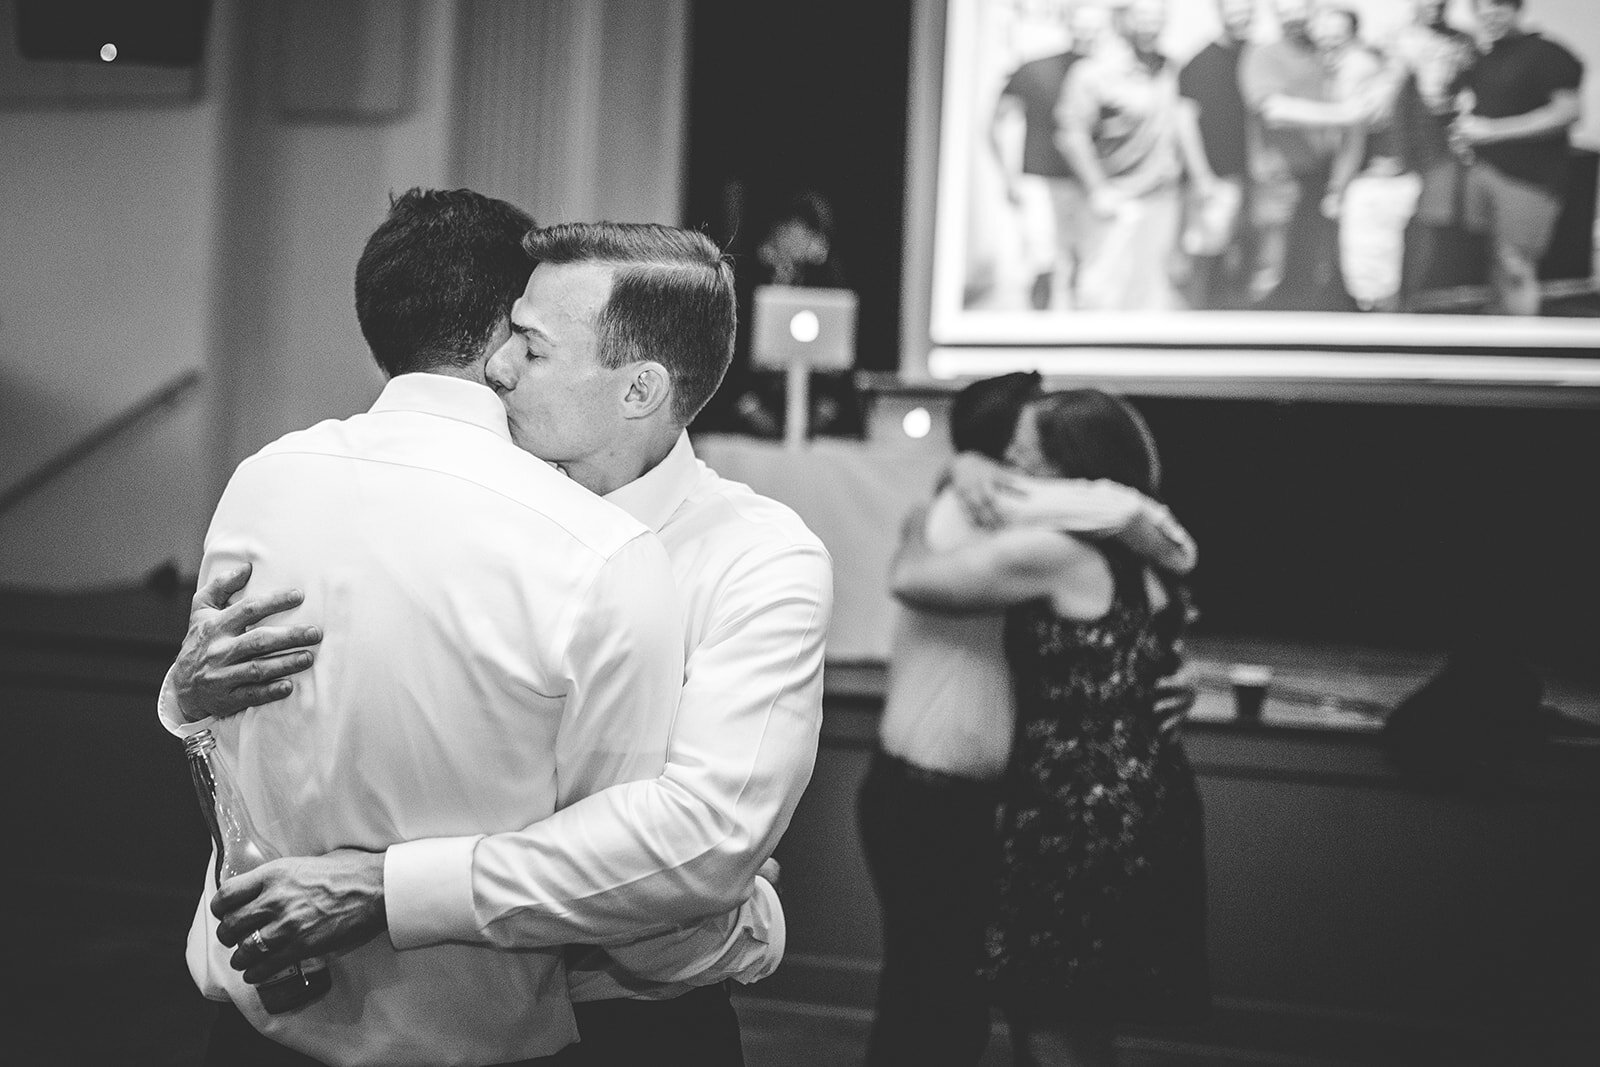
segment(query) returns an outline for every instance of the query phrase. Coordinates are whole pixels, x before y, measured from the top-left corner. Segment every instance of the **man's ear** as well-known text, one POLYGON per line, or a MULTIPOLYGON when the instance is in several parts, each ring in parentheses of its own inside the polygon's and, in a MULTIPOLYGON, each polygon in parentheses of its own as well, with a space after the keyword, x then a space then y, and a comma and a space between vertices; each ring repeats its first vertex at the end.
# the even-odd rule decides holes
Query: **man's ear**
POLYGON ((624 418, 637 419, 649 417, 671 400, 671 378, 665 367, 658 362, 645 361, 632 365, 623 404, 624 418))

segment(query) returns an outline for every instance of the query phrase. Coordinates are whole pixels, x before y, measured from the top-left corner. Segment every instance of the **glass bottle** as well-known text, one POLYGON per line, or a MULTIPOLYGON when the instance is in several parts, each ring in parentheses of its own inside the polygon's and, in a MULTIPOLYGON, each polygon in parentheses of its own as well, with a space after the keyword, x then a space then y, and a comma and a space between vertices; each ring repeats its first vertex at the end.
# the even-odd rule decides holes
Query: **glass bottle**
MULTIPOLYGON (((199 801, 216 849, 215 881, 219 888, 224 879, 239 876, 279 856, 277 852, 258 834, 231 772, 216 748, 216 739, 209 730, 201 730, 186 740, 185 750, 199 801)), ((313 957, 273 975, 255 987, 267 1013, 282 1014, 317 1000, 332 987, 325 961, 313 957)))

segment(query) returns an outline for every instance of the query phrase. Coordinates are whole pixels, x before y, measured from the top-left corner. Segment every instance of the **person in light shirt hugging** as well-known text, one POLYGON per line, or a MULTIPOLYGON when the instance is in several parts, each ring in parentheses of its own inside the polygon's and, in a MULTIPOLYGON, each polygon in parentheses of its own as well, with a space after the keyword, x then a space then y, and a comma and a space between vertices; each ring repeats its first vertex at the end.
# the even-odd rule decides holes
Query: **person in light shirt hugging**
MULTIPOLYGON (((1003 609, 961 612, 932 608, 900 596, 879 745, 859 796, 859 818, 866 857, 883 910, 885 957, 868 1063, 976 1063, 988 1039, 988 996, 979 978, 997 871, 996 804, 1012 746, 1014 698, 1002 641, 1003 609)), ((972 545, 994 529, 1038 528, 1112 539, 1172 573, 1186 573, 1196 564, 1195 544, 1166 508, 1143 494, 1111 482, 1030 477, 1000 464, 1024 406, 1041 395, 1038 373, 1015 373, 975 382, 956 395, 951 412, 952 441, 959 455, 930 506, 917 508, 907 520, 898 561, 972 545)), ((1173 729, 1193 700, 1193 690, 1172 676, 1159 706, 1167 729, 1173 729)))

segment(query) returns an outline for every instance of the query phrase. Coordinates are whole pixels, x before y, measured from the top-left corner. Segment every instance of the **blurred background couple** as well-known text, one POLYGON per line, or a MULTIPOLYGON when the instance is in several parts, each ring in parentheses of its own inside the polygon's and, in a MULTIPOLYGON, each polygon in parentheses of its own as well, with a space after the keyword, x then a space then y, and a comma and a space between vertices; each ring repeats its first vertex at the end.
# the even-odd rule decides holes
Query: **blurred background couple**
POLYGON ((1043 393, 1038 373, 1016 373, 972 383, 957 395, 950 416, 955 458, 933 500, 907 516, 890 581, 899 605, 879 747, 858 799, 863 844, 884 917, 885 960, 868 1058, 871 1064, 973 1064, 988 1043, 991 1005, 1004 1012, 1018 1063, 1111 1063, 1120 1022, 1199 1022, 1209 1001, 1205 948, 1205 883, 1200 798, 1176 728, 1194 698, 1181 676, 1181 636, 1191 612, 1183 578, 1196 564, 1195 544, 1159 500, 1160 463, 1153 439, 1140 415, 1122 399, 1094 389, 1043 393))

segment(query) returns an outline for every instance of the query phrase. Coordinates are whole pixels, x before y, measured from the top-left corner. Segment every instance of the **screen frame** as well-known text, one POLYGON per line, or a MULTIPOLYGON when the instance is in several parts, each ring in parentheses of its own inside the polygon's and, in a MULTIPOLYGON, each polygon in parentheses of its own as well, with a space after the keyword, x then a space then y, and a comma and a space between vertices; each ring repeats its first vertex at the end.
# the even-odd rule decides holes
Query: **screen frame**
POLYGON ((1383 316, 1385 323, 1357 314, 1191 312, 1174 314, 1166 321, 1143 318, 1138 339, 1131 338, 1123 314, 1078 314, 1082 341, 1050 343, 1041 337, 1041 325, 1016 322, 986 331, 938 322, 936 285, 950 283, 939 276, 937 234, 940 213, 959 209, 949 198, 941 205, 939 191, 950 186, 953 152, 942 152, 951 87, 944 78, 951 3, 970 4, 974 0, 929 0, 914 5, 910 62, 900 376, 905 382, 959 381, 1022 369, 1038 369, 1057 386, 1095 384, 1131 394, 1468 405, 1600 406, 1600 319, 1541 319, 1531 322, 1492 316, 1383 316), (1338 335, 1334 344, 1302 344, 1288 339, 1326 334, 1332 319, 1338 335), (1188 339, 1203 320, 1219 336, 1197 343, 1188 339), (934 341, 937 327, 943 327, 944 343, 934 341))

